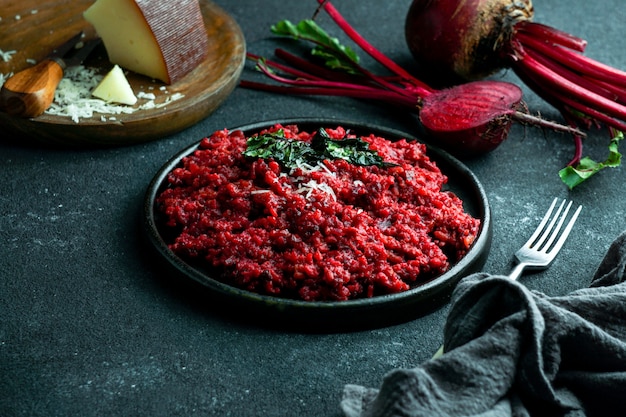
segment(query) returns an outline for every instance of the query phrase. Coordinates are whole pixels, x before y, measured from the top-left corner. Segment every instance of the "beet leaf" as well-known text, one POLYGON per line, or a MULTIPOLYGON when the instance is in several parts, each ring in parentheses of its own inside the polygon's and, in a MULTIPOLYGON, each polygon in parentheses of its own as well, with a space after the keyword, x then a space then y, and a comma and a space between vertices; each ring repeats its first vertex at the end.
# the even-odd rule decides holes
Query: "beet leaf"
POLYGON ((282 20, 271 27, 270 31, 276 35, 290 37, 297 40, 311 41, 317 45, 310 53, 324 60, 327 67, 338 70, 342 70, 353 74, 357 74, 361 72, 358 66, 360 59, 358 55, 348 46, 341 44, 337 38, 332 37, 311 19, 305 19, 294 25, 293 23, 287 20, 282 20))
POLYGON ((571 189, 578 185, 604 168, 614 168, 620 166, 621 162, 621 154, 618 150, 619 142, 625 137, 622 131, 617 131, 609 145, 609 154, 607 158, 604 162, 597 162, 589 157, 581 158, 579 162, 576 166, 569 165, 559 171, 559 175, 562 181, 571 189))

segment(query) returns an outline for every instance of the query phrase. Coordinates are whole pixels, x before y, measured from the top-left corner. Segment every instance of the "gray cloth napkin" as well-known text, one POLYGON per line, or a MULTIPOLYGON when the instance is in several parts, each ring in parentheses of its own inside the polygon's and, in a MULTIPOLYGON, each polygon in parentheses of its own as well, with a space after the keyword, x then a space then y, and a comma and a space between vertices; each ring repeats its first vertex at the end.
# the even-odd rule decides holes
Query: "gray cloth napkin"
POLYGON ((341 408, 346 417, 387 416, 472 416, 476 417, 567 416, 626 416, 626 231, 614 241, 597 270, 589 287, 561 297, 551 297, 529 290, 519 283, 505 277, 479 273, 464 278, 454 291, 444 333, 446 353, 415 368, 393 370, 385 376, 380 389, 351 385, 345 386, 341 408))

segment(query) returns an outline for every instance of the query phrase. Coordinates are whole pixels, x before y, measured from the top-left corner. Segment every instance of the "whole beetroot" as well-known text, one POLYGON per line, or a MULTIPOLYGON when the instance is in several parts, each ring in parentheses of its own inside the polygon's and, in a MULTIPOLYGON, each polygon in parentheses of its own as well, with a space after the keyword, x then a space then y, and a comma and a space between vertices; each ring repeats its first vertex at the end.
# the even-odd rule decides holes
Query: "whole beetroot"
POLYGON ((533 6, 530 0, 414 0, 408 11, 405 24, 406 41, 411 52, 425 72, 448 84, 480 79, 503 68, 510 68, 535 92, 558 110, 570 126, 586 129, 594 125, 607 126, 611 138, 609 159, 601 164, 582 157, 582 135, 574 133, 575 150, 567 168, 560 173, 562 178, 571 188, 604 167, 619 165, 619 153, 615 150, 626 129, 626 72, 615 69, 584 56, 586 41, 557 29, 531 21, 533 17, 533 6))

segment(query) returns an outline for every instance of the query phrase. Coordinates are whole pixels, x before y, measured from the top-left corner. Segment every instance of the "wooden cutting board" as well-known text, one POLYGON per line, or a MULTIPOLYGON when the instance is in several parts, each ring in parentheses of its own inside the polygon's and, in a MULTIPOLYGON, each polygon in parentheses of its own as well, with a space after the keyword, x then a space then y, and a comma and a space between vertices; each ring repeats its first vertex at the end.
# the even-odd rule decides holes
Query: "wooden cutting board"
MULTIPOLYGON (((1 130, 20 140, 42 142, 48 144, 77 146, 108 146, 129 144, 161 138, 182 130, 207 117, 225 100, 235 87, 244 65, 246 52, 244 36, 238 24, 224 11, 209 0, 199 0, 209 41, 209 52, 207 57, 196 69, 179 81, 166 87, 166 93, 159 89, 165 84, 134 73, 128 73, 128 79, 134 91, 149 91, 156 95, 155 103, 162 103, 169 96, 179 93, 184 97, 159 108, 138 110, 130 114, 115 115, 115 120, 104 120, 98 115, 75 122, 69 117, 45 114, 31 119, 17 118, 0 111, 0 126, 1 130)), ((94 0, 57 0, 43 2, 39 0, 0 0, 0 51, 16 51, 6 63, 0 59, 0 73, 7 75, 25 68, 47 56, 52 49, 82 30, 87 34, 86 39, 93 38, 95 34, 94 30, 82 16, 83 11, 91 5, 94 0)), ((105 48, 99 48, 84 64, 99 68, 104 75, 112 66, 107 60, 105 48)), ((145 100, 140 99, 136 106, 143 104, 145 100)))

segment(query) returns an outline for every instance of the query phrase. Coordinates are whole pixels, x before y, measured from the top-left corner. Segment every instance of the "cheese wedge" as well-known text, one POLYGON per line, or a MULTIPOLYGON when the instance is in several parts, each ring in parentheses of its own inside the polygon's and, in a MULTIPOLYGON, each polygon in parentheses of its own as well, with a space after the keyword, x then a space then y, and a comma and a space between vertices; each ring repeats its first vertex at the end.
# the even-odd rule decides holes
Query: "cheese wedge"
POLYGON ((208 50, 208 40, 198 0, 98 0, 84 12, 85 19, 92 24, 104 43, 110 62, 137 73, 172 84, 184 77, 206 58, 208 50))
POLYGON ((105 76, 92 93, 93 96, 101 99, 107 102, 133 105, 137 102, 137 98, 134 93, 122 69, 116 64, 110 72, 105 76))

